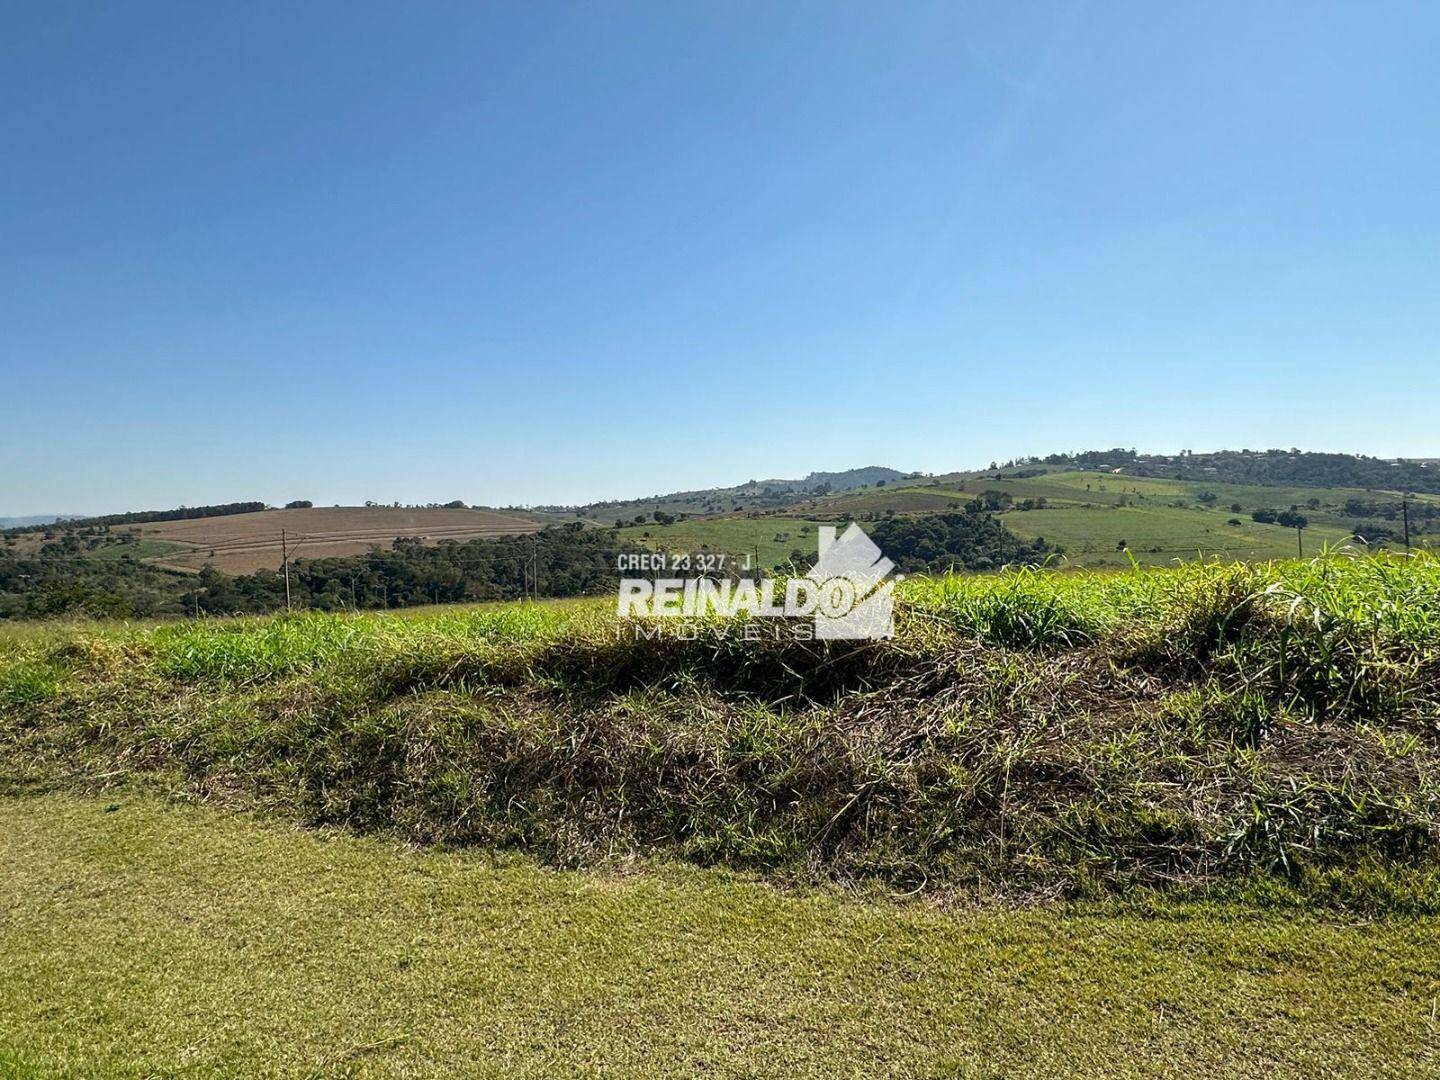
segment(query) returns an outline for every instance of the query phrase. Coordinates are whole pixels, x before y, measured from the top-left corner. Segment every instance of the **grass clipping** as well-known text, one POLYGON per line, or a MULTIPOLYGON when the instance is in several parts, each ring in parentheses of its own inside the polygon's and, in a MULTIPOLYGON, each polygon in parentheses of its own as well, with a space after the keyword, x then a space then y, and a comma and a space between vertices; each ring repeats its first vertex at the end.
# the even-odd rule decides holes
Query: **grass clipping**
POLYGON ((416 842, 516 847, 561 866, 650 853, 798 879, 877 883, 897 891, 1038 897, 1092 896, 1141 888, 1236 890, 1278 901, 1439 911, 1440 563, 1429 557, 1331 555, 1311 562, 1192 566, 1109 575, 1036 571, 906 582, 893 641, 849 643, 747 639, 739 622, 705 622, 693 640, 633 638, 601 604, 516 605, 411 616, 322 615, 131 626, 68 625, 7 632, 0 643, 0 787, 10 791, 113 785, 143 778, 198 797, 277 810, 307 823, 396 832, 416 842))

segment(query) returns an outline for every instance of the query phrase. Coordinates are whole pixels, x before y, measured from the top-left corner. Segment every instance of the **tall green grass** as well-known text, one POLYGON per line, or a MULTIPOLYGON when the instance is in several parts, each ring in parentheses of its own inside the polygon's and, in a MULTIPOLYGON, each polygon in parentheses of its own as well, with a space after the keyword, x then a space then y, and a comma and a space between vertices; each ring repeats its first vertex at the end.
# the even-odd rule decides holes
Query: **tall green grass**
POLYGON ((140 778, 204 797, 263 805, 305 821, 398 831, 418 841, 518 846, 565 865, 649 850, 795 876, 882 880, 897 887, 1078 895, 1137 886, 1187 887, 1265 878, 1293 891, 1363 866, 1367 883, 1394 876, 1396 904, 1425 907, 1440 858, 1440 567, 1432 557, 1329 555, 1303 562, 1076 573, 1041 569, 906 581, 899 591, 896 638, 872 643, 750 638, 743 620, 707 619, 690 638, 634 636, 605 599, 567 604, 517 604, 398 615, 318 615, 140 625, 61 625, 0 636, 0 786, 105 785, 140 778))
POLYGON ((1296 622, 1308 620, 1318 626, 1374 633, 1384 639, 1432 642, 1440 638, 1440 560, 1428 553, 1364 555, 1341 550, 1311 560, 1248 564, 1212 562, 1108 572, 1061 572, 1025 567, 996 575, 917 578, 905 583, 903 599, 916 610, 953 620, 955 627, 1001 644, 1078 644, 1124 629, 1161 626, 1188 615, 1217 596, 1236 596, 1296 622))
POLYGON ((310 673, 342 663, 351 666, 406 653, 446 653, 487 643, 530 644, 557 639, 569 626, 588 621, 595 609, 515 603, 468 610, 443 610, 418 618, 397 618, 381 614, 336 615, 313 613, 255 619, 184 622, 163 626, 139 638, 151 653, 155 670, 172 679, 224 678, 233 680, 264 679, 284 674, 310 673))

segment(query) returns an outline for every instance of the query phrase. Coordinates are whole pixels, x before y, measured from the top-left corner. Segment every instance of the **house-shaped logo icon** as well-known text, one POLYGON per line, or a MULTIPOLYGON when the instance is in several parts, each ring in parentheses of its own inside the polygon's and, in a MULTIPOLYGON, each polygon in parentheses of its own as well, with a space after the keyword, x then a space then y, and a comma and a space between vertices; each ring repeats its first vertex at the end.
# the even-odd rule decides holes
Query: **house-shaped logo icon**
POLYGON ((806 576, 816 583, 820 599, 815 614, 816 639, 847 640, 888 638, 894 635, 893 610, 895 581, 887 579, 895 566, 857 524, 852 523, 841 535, 834 526, 820 526, 818 560, 806 576))

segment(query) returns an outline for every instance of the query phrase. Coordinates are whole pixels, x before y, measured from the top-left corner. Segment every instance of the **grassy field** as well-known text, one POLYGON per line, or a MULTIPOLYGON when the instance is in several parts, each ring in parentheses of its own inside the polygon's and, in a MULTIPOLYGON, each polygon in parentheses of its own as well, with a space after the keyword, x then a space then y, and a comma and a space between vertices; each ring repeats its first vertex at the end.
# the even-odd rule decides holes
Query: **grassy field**
MULTIPOLYGON (((1217 506, 1228 506, 1237 501, 1245 511, 1263 507, 1303 506, 1313 498, 1328 506, 1339 506, 1352 496, 1373 501, 1390 497, 1398 499, 1400 493, 1361 489, 1225 483, 1130 476, 1097 471, 1067 470, 1046 473, 1038 477, 997 479, 988 474, 968 474, 954 481, 940 481, 948 486, 976 492, 987 489, 1012 490, 1018 499, 1046 495, 1088 502, 1108 501, 1145 502, 1183 500, 1195 502, 1200 494, 1209 492, 1217 495, 1217 506)), ((1429 495, 1411 496, 1418 501, 1438 501, 1440 497, 1429 495)))
MULTIPOLYGON (((665 508, 670 513, 702 514, 674 524, 627 524, 617 534, 627 546, 678 553, 721 552, 744 564, 758 555, 762 568, 785 564, 796 550, 813 555, 817 522, 951 512, 985 492, 1006 492, 1018 506, 1001 514, 1003 525, 1024 539, 1042 538, 1062 547, 1066 566, 1124 568, 1134 559, 1152 565, 1209 558, 1249 561, 1289 558, 1297 553, 1294 530, 1252 521, 1254 510, 1298 508, 1311 522, 1304 537, 1306 555, 1383 529, 1399 535, 1400 522, 1381 516, 1357 518, 1344 511, 1348 500, 1387 505, 1400 499, 1397 493, 1352 489, 1213 484, 1060 469, 1026 477, 980 472, 899 481, 794 501, 783 495, 742 497, 747 512, 732 511, 731 501, 694 495, 681 499, 618 504, 588 517, 594 522, 665 508)), ((91 557, 105 559, 129 555, 167 568, 194 571, 209 563, 228 574, 280 567, 282 529, 288 532, 295 558, 359 555, 376 546, 387 548, 397 536, 420 536, 429 544, 526 533, 574 516, 442 508, 336 507, 276 511, 125 526, 140 542, 99 548, 91 557)), ((42 533, 21 534, 9 550, 30 557, 45 541, 42 533)), ((1423 548, 1434 538, 1419 531, 1430 524, 1416 514, 1414 545, 1423 548)), ((1412 496, 1412 506, 1440 506, 1440 496, 1412 496)))
POLYGON ((546 870, 525 859, 405 849, 388 841, 300 830, 124 791, 98 798, 59 795, 0 798, 0 1071, 7 1075, 498 1076, 1112 1076, 1313 1077, 1430 1076, 1440 1069, 1440 923, 1428 918, 1359 922, 1211 905, 936 910, 924 905, 819 892, 785 893, 721 872, 647 863, 582 873, 546 870))
POLYGON ((429 543, 528 533, 543 527, 545 521, 534 515, 484 510, 371 507, 319 507, 168 521, 121 527, 141 537, 140 546, 162 543, 167 548, 150 558, 158 564, 183 569, 197 570, 209 562, 225 573, 246 573, 259 569, 277 569, 281 564, 281 531, 287 532, 291 558, 313 558, 363 554, 375 545, 387 549, 397 536, 421 536, 429 543))
POLYGON ((1440 1069, 1440 561, 1337 556, 1308 562, 912 579, 901 588, 896 639, 865 644, 749 639, 742 621, 709 620, 694 639, 628 637, 609 600, 193 622, 0 626, 0 1043, 0 1073, 19 1075, 329 1075, 1428 1076, 1440 1069))
MULTIPOLYGON (((1293 557, 1298 553, 1293 529, 1253 522, 1250 516, 1254 510, 1299 508, 1311 521, 1304 538, 1307 555, 1348 540, 1357 530, 1363 534, 1379 526, 1399 531, 1398 522, 1381 518, 1356 518, 1343 512, 1350 498, 1372 503, 1400 500, 1399 494, 1340 488, 1310 488, 1204 483, 1080 471, 1057 471, 1024 478, 986 474, 962 474, 853 491, 800 503, 793 511, 817 518, 935 513, 953 510, 985 492, 1007 492, 1016 503, 1044 500, 1044 509, 1011 510, 1001 515, 1006 528, 1027 539, 1040 537, 1064 547, 1066 562, 1085 567, 1125 567, 1131 561, 1116 545, 1125 540, 1133 556, 1142 563, 1159 564, 1213 557, 1251 561, 1293 557), (1208 505, 1200 496, 1215 496, 1208 505)), ((1411 503, 1440 503, 1436 496, 1414 496, 1411 503)), ((1416 530, 1416 547, 1430 541, 1416 530)))
POLYGON ((92 552, 86 552, 89 558, 104 561, 120 559, 128 556, 139 560, 165 562, 165 557, 192 551, 191 547, 183 543, 153 539, 141 539, 132 543, 108 545, 99 547, 92 552))
POLYGON ((881 488, 871 488, 824 497, 802 503, 796 510, 821 516, 854 516, 892 512, 896 514, 935 513, 956 509, 971 497, 956 488, 939 489, 934 487, 888 486, 881 488))
MULTIPOLYGON (((1006 528, 1025 539, 1041 537, 1062 547, 1067 561, 1081 566, 1130 566, 1130 556, 1144 564, 1162 564, 1216 557, 1228 560, 1259 561, 1297 557, 1298 551, 1295 530, 1253 522, 1246 516, 1229 525, 1234 515, 1220 511, 1191 508, 1124 506, 1013 511, 1002 516, 1006 528), (1130 555, 1117 548, 1123 541, 1130 555)), ((1341 545, 1351 536, 1346 530, 1315 525, 1304 530, 1303 543, 1311 555, 1325 546, 1341 545)))
POLYGON ((637 638, 607 602, 452 609, 416 617, 333 615, 18 631, 0 637, 0 789, 29 790, 88 776, 147 777, 176 790, 274 810, 302 822, 394 831, 413 839, 520 849, 561 866, 584 865, 617 853, 652 853, 770 873, 788 880, 872 881, 947 894, 1080 897, 1171 885, 1226 886, 1262 875, 1300 896, 1372 910, 1435 909, 1440 821, 1440 760, 1432 730, 1440 699, 1440 564, 1431 558, 1331 558, 1319 561, 1106 573, 1028 573, 906 581, 894 641, 826 644, 781 635, 752 641, 749 623, 709 619, 689 637, 637 638))
POLYGON ((618 531, 623 544, 637 548, 647 547, 672 553, 725 553, 743 567, 758 558, 758 565, 765 569, 787 562, 795 549, 813 555, 817 544, 816 522, 778 516, 767 516, 762 518, 722 517, 691 519, 669 525, 649 524, 628 526, 618 531))

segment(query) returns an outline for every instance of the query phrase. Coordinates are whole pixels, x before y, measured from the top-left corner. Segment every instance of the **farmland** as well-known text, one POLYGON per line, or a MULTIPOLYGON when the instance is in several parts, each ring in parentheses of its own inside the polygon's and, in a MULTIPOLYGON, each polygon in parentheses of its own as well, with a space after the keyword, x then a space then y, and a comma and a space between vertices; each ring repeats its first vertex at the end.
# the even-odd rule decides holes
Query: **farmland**
MULTIPOLYGON (((1355 534, 1385 535, 1376 526, 1397 535, 1401 527, 1395 516, 1361 518, 1346 512, 1347 503, 1399 505, 1400 493, 1361 489, 1216 483, 1121 475, 1094 471, 1033 469, 1020 476, 1003 472, 961 473, 857 490, 797 502, 790 512, 823 519, 946 512, 987 493, 1004 494, 1011 502, 999 508, 1005 527, 1027 539, 1043 538, 1064 548, 1067 563, 1092 567, 1124 567, 1134 558, 1150 565, 1212 557, 1245 561, 1293 557, 1298 552, 1295 530, 1251 520, 1255 510, 1295 508, 1309 520, 1303 541, 1306 553, 1346 542, 1355 534)), ((1416 547, 1429 543, 1419 524, 1420 514, 1440 507, 1440 497, 1423 495, 1410 497, 1418 513, 1413 538, 1416 547)))
MULTIPOLYGON (((627 544, 673 551, 722 551, 737 555, 759 551, 762 567, 785 562, 795 548, 812 548, 816 523, 953 512, 977 498, 1001 492, 1009 501, 996 509, 1005 527, 1024 540, 1043 539, 1064 549, 1063 566, 1123 568, 1135 562, 1152 565, 1217 558, 1230 562, 1285 559, 1352 542, 1355 533, 1377 535, 1376 526, 1397 534, 1401 525, 1393 518, 1359 518, 1344 511, 1348 503, 1398 503, 1399 494, 1357 489, 1196 482, 1078 470, 1032 470, 1039 474, 968 473, 858 487, 823 496, 793 495, 781 509, 756 508, 719 514, 686 515, 681 521, 627 524, 617 534, 627 544), (1309 520, 1302 538, 1286 527, 1253 521, 1253 511, 1294 506, 1309 520)), ((1421 510, 1440 506, 1440 497, 1416 496, 1415 547, 1429 542, 1421 523, 1421 510)), ((673 501, 655 503, 675 509, 691 504, 673 501)))
MULTIPOLYGON (((1228 560, 1254 561, 1293 557, 1298 553, 1295 530, 1254 523, 1246 517, 1229 525, 1232 515, 1197 509, 1144 506, 1117 507, 1071 507, 1006 513, 1003 518, 1006 528, 1026 538, 1040 537, 1062 546, 1069 561, 1084 566, 1125 566, 1131 556, 1143 563, 1156 564, 1216 557, 1228 560)), ((1313 553, 1325 544, 1338 545, 1351 538, 1348 530, 1313 525, 1306 530, 1303 541, 1313 553)))
POLYGON ((657 524, 633 525, 618 530, 619 540, 628 547, 647 547, 672 553, 716 552, 725 554, 742 566, 758 561, 758 566, 765 569, 787 562, 795 550, 813 556, 816 545, 816 522, 776 515, 760 517, 723 517, 693 518, 665 525, 657 524))
POLYGON ((145 557, 160 565, 195 571, 208 564, 225 573, 243 573, 281 566, 283 529, 293 558, 316 558, 362 554, 373 547, 388 548, 397 537, 420 537, 426 544, 529 533, 543 527, 545 519, 522 512, 440 508, 338 507, 280 510, 125 526, 122 530, 136 534, 142 542, 168 545, 164 550, 145 557))
MULTIPOLYGON (((135 616, 257 613, 295 606, 332 610, 604 592, 613 585, 619 552, 724 553, 727 572, 792 566, 815 558, 818 524, 863 523, 874 536, 890 535, 907 572, 985 571, 1042 561, 1059 568, 1119 569, 1197 561, 1252 562, 1301 557, 1340 547, 1395 550, 1427 548, 1440 533, 1440 496, 1361 488, 1245 483, 1034 464, 930 476, 875 467, 583 506, 501 511, 450 506, 263 509, 262 501, 123 514, 5 532, 0 550, 0 620, 64 615, 135 616), (281 580, 282 531, 296 572, 281 580)), ((1299 466, 1266 454, 1260 464, 1245 456, 1245 469, 1316 475, 1411 475, 1347 457, 1299 466)))

